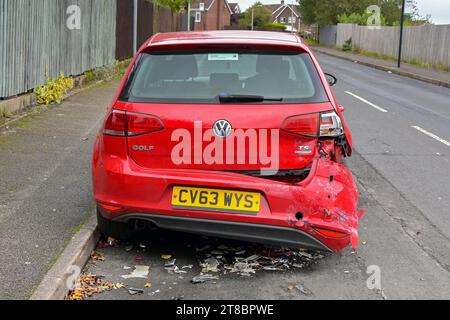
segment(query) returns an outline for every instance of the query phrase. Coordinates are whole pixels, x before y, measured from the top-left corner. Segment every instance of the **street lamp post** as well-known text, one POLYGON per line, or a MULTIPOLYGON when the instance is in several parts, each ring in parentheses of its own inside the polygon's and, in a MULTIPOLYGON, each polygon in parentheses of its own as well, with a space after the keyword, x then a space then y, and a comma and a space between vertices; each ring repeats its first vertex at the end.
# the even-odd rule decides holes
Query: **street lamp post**
POLYGON ((398 61, 397 65, 399 69, 401 67, 402 51, 403 34, 404 26, 404 18, 405 14, 406 0, 402 0, 401 16, 400 25, 400 35, 399 42, 398 61))
POLYGON ((291 32, 294 33, 294 10, 293 12, 294 4, 294 0, 292 0, 291 15, 291 32))
POLYGON ((251 14, 251 30, 254 31, 254 7, 252 7, 251 14))
POLYGON ((133 9, 133 51, 135 55, 137 53, 138 31, 138 26, 137 28, 138 20, 138 0, 134 0, 133 9))
POLYGON ((191 31, 191 3, 192 2, 188 1, 188 5, 187 20, 187 31, 191 31))

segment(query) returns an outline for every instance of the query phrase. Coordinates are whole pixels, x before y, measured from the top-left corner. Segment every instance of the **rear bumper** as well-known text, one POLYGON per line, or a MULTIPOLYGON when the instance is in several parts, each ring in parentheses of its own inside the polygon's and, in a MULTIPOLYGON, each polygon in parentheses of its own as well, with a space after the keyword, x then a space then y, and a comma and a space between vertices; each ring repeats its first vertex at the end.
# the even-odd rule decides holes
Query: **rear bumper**
POLYGON ((351 244, 356 249, 358 242, 358 223, 360 216, 357 211, 358 201, 358 192, 349 170, 343 166, 334 162, 318 159, 314 161, 309 176, 300 183, 293 185, 234 173, 191 170, 150 170, 139 167, 128 157, 95 155, 93 167, 94 195, 98 203, 119 206, 120 210, 100 210, 105 218, 121 221, 127 221, 131 219, 140 219, 150 221, 162 228, 257 242, 308 248, 318 250, 340 251, 351 244), (262 194, 260 213, 256 215, 188 210, 179 210, 172 207, 171 200, 173 186, 184 186, 254 191, 262 194))
POLYGON ((227 221, 222 221, 201 219, 167 216, 148 214, 127 214, 116 218, 115 221, 126 222, 133 220, 142 220, 150 222, 154 224, 159 228, 203 235, 253 242, 258 242, 273 245, 296 247, 301 247, 324 251, 332 251, 331 249, 307 233, 301 230, 292 228, 258 224, 242 223, 227 221))

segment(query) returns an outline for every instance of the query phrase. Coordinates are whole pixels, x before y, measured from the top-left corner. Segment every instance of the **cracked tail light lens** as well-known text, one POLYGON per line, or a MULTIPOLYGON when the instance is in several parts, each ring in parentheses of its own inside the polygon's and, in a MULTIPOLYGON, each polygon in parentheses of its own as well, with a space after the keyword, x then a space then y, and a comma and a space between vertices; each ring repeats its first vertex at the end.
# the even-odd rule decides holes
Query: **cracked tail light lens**
POLYGON ((105 123, 103 132, 105 135, 120 136, 124 137, 127 136, 136 136, 150 133, 159 131, 165 128, 160 119, 154 116, 150 115, 141 114, 133 113, 128 113, 123 111, 117 110, 113 110, 109 116, 105 123))
POLYGON ((290 118, 286 119, 281 128, 283 130, 290 133, 307 136, 317 137, 319 128, 319 113, 315 114, 311 114, 295 116, 290 118))
POLYGON ((333 111, 333 112, 322 113, 321 115, 320 128, 320 137, 336 137, 341 136, 344 132, 342 122, 339 116, 333 111))

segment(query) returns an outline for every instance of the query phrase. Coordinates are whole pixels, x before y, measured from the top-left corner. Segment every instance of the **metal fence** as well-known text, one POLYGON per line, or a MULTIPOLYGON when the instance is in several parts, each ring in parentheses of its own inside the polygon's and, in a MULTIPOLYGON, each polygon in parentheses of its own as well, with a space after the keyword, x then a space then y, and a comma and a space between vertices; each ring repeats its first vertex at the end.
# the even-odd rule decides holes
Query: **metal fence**
POLYGON ((13 96, 27 91, 43 84, 47 75, 54 78, 62 71, 67 75, 81 75, 84 71, 112 63, 115 59, 116 7, 116 0, 0 0, 0 98, 13 96), (81 10, 81 28, 72 30, 67 27, 67 20, 70 16, 66 11, 70 5, 77 5, 81 10))
POLYGON ((326 26, 320 27, 319 34, 319 42, 322 44, 329 46, 334 46, 336 45, 337 31, 337 26, 335 25, 328 25, 326 26))
MULTIPOLYGON (((412 60, 428 64, 450 67, 450 25, 423 25, 425 26, 405 27, 402 54, 403 59, 412 60)), ((399 27, 381 27, 378 29, 371 29, 367 27, 348 24, 338 24, 337 37, 336 46, 342 46, 344 42, 351 38, 353 47, 394 57, 398 55, 399 36, 400 32, 399 27)))

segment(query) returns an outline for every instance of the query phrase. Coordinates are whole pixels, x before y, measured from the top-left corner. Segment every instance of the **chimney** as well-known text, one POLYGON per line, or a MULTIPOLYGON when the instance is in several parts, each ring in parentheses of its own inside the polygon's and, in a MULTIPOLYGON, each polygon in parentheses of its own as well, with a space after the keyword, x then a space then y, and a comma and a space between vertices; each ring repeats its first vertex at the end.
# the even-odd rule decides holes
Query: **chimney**
POLYGON ((285 3, 285 1, 283 0, 281 0, 281 5, 284 5, 285 3))

